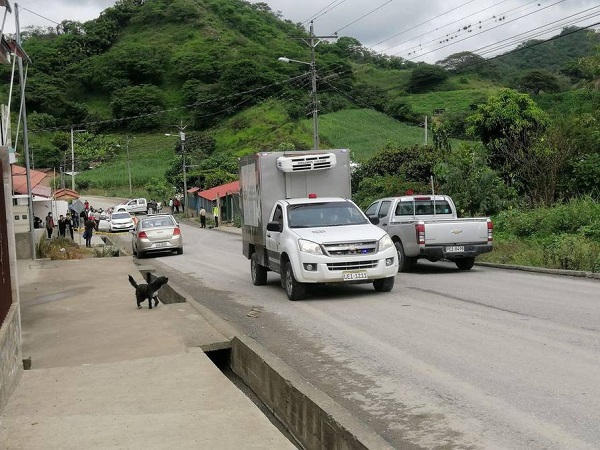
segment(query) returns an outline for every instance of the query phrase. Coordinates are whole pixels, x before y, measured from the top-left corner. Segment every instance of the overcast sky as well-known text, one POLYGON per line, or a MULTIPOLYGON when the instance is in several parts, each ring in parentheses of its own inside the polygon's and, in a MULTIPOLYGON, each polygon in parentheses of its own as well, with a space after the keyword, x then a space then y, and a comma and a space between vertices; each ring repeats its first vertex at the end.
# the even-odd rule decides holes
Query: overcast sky
MULTIPOLYGON (((308 29, 310 19, 314 18, 315 35, 321 36, 337 34, 356 38, 365 46, 373 50, 415 61, 426 61, 432 63, 456 52, 467 50, 476 52, 485 57, 505 52, 515 47, 518 43, 531 38, 546 38, 558 34, 563 27, 570 25, 586 26, 600 22, 600 0, 361 0, 265 0, 274 12, 280 12, 282 17, 296 23, 304 23, 308 29)), ((83 21, 96 18, 103 9, 114 4, 114 0, 25 0, 18 2, 21 28, 31 25, 52 26, 65 19, 83 21)), ((8 17, 5 32, 14 32, 14 10, 13 15, 8 17)))

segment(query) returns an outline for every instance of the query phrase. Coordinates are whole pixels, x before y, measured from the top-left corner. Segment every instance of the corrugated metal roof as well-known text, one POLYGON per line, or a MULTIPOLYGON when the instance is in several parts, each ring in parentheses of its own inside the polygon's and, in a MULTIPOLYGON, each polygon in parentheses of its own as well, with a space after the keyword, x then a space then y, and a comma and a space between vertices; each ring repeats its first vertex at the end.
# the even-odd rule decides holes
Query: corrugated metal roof
POLYGON ((198 193, 199 196, 208 200, 213 201, 220 197, 224 197, 235 193, 239 193, 240 187, 239 181, 236 181, 222 185, 206 190, 202 191, 198 193))
MULTIPOLYGON (((26 168, 12 164, 12 180, 14 193, 19 194, 28 194, 27 186, 26 168)), ((46 173, 30 169, 30 177, 32 194, 50 197, 51 195, 51 189, 45 186, 39 186, 42 180, 47 176, 46 173)))

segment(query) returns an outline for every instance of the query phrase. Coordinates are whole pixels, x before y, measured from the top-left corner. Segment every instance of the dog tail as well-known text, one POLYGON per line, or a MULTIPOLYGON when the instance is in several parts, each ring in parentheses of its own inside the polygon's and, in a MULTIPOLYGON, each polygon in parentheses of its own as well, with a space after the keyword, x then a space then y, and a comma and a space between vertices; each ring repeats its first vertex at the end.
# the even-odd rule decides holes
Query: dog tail
POLYGON ((134 288, 137 288, 138 286, 138 285, 134 279, 130 274, 129 276, 129 281, 134 288))

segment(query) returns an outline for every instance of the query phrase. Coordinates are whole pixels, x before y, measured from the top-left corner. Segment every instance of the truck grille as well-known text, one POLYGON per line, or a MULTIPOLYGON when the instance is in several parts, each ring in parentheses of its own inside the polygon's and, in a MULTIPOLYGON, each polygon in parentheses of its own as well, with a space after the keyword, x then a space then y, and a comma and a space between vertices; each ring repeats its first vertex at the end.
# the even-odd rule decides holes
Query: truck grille
POLYGON ((342 271, 349 270, 366 269, 375 268, 379 262, 376 260, 372 260, 370 261, 364 261, 346 262, 332 263, 328 263, 327 266, 330 271, 342 271))
POLYGON ((328 255, 332 256, 336 256, 357 255, 357 256, 369 254, 374 254, 377 249, 377 241, 368 241, 366 242, 353 242, 343 243, 327 244, 323 244, 323 246, 328 255))

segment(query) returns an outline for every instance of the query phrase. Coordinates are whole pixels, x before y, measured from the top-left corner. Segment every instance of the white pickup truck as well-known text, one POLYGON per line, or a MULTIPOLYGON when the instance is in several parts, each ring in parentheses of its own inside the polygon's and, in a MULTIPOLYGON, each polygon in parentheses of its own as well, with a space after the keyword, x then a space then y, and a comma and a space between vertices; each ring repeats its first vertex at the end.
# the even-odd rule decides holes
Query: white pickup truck
POLYGON ((398 197, 384 198, 375 201, 366 210, 366 215, 388 233, 394 242, 398 254, 399 264, 399 271, 407 271, 420 257, 433 262, 444 259, 454 262, 460 270, 469 270, 473 267, 476 255, 492 251, 493 247, 493 222, 488 218, 458 218, 455 205, 450 196, 440 195, 418 195, 398 197))
POLYGON ((350 170, 349 151, 345 149, 323 151, 258 153, 240 158, 243 254, 250 260, 252 283, 257 286, 266 285, 269 270, 281 275, 281 284, 290 300, 300 300, 306 295, 306 286, 324 283, 372 283, 376 291, 387 292, 392 291, 398 269, 395 247, 389 235, 371 223, 360 209, 350 199, 350 170))
POLYGON ((146 198, 137 198, 133 199, 126 200, 120 203, 114 207, 114 212, 121 212, 123 211, 131 213, 129 214, 144 213, 148 213, 148 204, 146 198))

